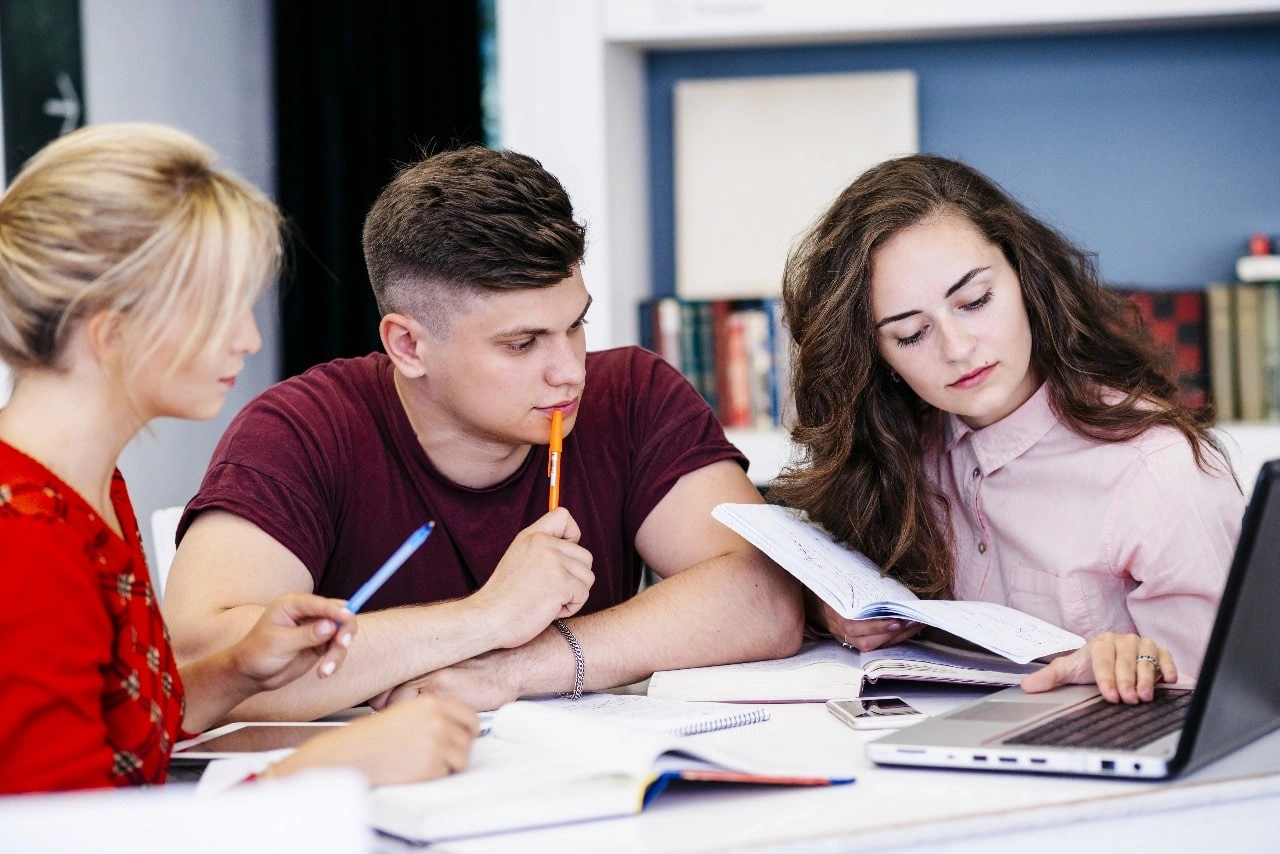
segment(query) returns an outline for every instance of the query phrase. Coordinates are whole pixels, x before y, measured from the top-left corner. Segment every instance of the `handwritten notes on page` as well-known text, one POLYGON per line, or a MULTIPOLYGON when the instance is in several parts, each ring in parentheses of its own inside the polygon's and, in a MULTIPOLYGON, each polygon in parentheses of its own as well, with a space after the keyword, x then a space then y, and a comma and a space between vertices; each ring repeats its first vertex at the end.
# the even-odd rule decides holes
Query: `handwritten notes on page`
POLYGON ((921 600, 898 580, 885 576, 867 556, 834 542, 826 532, 805 520, 796 510, 773 505, 721 504, 714 509, 712 516, 751 542, 847 619, 901 618, 934 626, 1019 663, 1078 648, 1086 642, 1081 637, 1038 618, 996 603, 943 600, 921 600))

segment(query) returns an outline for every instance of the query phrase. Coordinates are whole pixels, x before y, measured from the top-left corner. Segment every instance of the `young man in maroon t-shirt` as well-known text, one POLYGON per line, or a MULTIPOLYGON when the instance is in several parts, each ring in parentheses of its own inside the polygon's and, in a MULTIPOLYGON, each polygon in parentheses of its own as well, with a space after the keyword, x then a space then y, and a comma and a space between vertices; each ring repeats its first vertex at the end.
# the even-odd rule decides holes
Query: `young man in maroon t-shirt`
POLYGON ((583 324, 591 299, 580 271, 585 236, 562 185, 530 157, 475 148, 436 155, 402 170, 374 203, 363 228, 366 260, 381 313, 380 334, 386 352, 320 365, 261 394, 230 425, 180 526, 181 543, 167 582, 165 612, 180 661, 226 646, 243 634, 271 599, 291 589, 349 598, 416 527, 434 520, 432 536, 367 604, 345 667, 328 680, 304 679, 245 704, 238 716, 311 719, 370 700, 377 706, 424 691, 452 695, 485 710, 521 696, 600 689, 645 679, 652 671, 791 655, 800 645, 803 617, 799 589, 791 578, 709 514, 719 502, 759 502, 741 458, 693 387, 661 359, 636 347, 586 354, 583 324), (560 507, 548 513, 548 446, 552 413, 559 410, 564 422, 560 507), (637 593, 643 563, 663 581, 637 593))

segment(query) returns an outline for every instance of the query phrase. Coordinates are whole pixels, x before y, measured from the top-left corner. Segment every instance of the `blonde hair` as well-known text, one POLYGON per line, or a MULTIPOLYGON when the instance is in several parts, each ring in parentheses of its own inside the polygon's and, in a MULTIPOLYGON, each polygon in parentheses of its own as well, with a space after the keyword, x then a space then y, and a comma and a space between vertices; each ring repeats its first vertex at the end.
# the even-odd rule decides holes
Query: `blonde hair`
POLYGON ((106 309, 121 312, 128 330, 123 370, 134 371, 155 351, 165 327, 179 317, 191 330, 169 367, 175 371, 191 363, 210 342, 225 340, 243 310, 254 302, 280 269, 282 220, 276 207, 259 189, 213 165, 217 154, 191 136, 166 126, 142 124, 106 124, 85 127, 53 141, 31 158, 0 200, 0 357, 19 374, 30 368, 59 370, 69 333, 77 322, 106 309))

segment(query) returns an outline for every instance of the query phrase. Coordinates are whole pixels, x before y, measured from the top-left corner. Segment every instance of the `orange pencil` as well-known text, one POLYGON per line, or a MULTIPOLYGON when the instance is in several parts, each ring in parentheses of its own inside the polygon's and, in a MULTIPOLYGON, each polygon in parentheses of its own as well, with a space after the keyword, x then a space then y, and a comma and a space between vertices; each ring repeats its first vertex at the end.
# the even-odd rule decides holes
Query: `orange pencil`
POLYGON ((548 466, 548 475, 550 480, 549 497, 549 510, 554 510, 559 506, 561 473, 560 468, 563 451, 562 444, 563 417, 561 412, 558 408, 552 413, 548 466))

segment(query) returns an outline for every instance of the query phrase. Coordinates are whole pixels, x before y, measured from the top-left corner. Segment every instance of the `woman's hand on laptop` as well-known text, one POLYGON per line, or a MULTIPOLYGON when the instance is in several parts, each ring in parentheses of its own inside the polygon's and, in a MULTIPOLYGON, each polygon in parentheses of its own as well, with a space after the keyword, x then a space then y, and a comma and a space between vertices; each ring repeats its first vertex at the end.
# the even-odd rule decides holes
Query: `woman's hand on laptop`
POLYGON ((1087 644, 1074 652, 1055 659, 1046 666, 1024 678, 1020 686, 1029 693, 1043 692, 1064 684, 1085 684, 1094 682, 1105 699, 1110 702, 1138 703, 1152 700, 1157 682, 1174 683, 1178 678, 1177 668, 1170 653, 1150 639, 1134 634, 1119 634, 1108 632, 1090 638, 1087 644))

